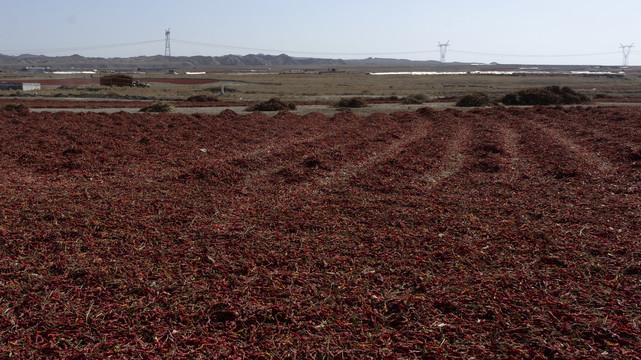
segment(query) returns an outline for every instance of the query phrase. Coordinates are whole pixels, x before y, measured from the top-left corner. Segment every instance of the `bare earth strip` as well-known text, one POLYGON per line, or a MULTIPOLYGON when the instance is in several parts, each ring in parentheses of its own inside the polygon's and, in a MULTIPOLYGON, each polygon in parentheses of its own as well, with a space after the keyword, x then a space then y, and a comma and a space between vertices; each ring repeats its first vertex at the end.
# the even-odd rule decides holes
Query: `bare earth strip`
POLYGON ((320 181, 321 186, 334 186, 339 182, 349 181, 351 178, 356 177, 361 173, 365 173, 372 167, 385 161, 396 157, 402 151, 413 144, 427 136, 430 129, 433 125, 431 122, 421 122, 414 125, 411 133, 398 139, 382 150, 371 152, 371 155, 364 160, 350 165, 333 172, 325 178, 320 181))
POLYGON ((580 161, 584 162, 587 167, 597 170, 605 174, 614 174, 616 170, 615 167, 602 157, 586 148, 581 146, 574 142, 565 134, 558 130, 548 126, 538 119, 532 120, 526 120, 527 124, 536 128, 544 132, 544 134, 555 141, 565 149, 569 155, 580 161))
POLYGON ((468 125, 457 122, 456 128, 454 134, 448 137, 446 150, 437 172, 429 172, 422 175, 421 179, 429 183, 428 189, 437 186, 448 178, 448 177, 457 172, 462 168, 464 161, 464 155, 462 150, 469 139, 471 132, 471 130, 468 125))

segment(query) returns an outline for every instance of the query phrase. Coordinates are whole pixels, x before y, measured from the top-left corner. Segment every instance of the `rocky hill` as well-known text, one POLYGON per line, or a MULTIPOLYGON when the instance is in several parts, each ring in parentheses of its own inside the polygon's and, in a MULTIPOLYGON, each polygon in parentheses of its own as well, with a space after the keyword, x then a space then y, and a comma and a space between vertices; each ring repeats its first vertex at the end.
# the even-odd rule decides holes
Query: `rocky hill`
POLYGON ((247 67, 276 66, 296 66, 327 65, 332 66, 345 64, 344 60, 336 59, 302 58, 295 58, 285 54, 277 55, 253 54, 241 56, 237 55, 228 55, 216 57, 206 56, 176 56, 168 57, 159 55, 153 56, 142 56, 126 58, 103 58, 85 57, 77 55, 54 57, 39 55, 29 55, 9 56, 0 54, 0 70, 17 70, 27 67, 48 67, 53 70, 78 69, 169 69, 173 68, 190 69, 199 69, 226 66, 243 66, 247 67))
POLYGON ((305 58, 293 57, 285 54, 275 55, 257 54, 241 55, 229 55, 213 57, 209 56, 174 56, 168 57, 160 55, 152 56, 142 56, 126 58, 109 58, 87 57, 77 55, 53 57, 27 54, 16 56, 0 55, 0 71, 14 71, 29 67, 46 67, 52 70, 87 69, 110 70, 134 70, 138 69, 147 70, 157 69, 209 70, 213 68, 228 67, 269 67, 296 66, 313 67, 318 66, 335 68, 339 66, 360 66, 364 65, 399 66, 440 66, 445 65, 437 61, 415 61, 402 59, 374 58, 345 60, 341 59, 313 58, 309 57, 305 58))

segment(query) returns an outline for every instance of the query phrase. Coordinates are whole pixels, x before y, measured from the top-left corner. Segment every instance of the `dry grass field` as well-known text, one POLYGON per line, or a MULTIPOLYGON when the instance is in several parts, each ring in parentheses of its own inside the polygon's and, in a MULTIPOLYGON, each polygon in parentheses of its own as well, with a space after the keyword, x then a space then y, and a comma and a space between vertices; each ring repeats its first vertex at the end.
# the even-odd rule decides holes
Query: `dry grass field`
POLYGON ((502 76, 480 75, 433 75, 429 76, 411 75, 397 75, 375 76, 364 73, 341 73, 339 74, 255 74, 239 80, 239 76, 220 76, 220 80, 226 87, 238 90, 238 95, 232 92, 229 96, 241 96, 245 99, 253 99, 260 100, 276 96, 289 100, 334 100, 348 96, 381 97, 396 96, 400 97, 419 96, 429 99, 448 97, 458 97, 471 92, 481 91, 497 97, 516 90, 531 87, 559 85, 569 86, 589 95, 602 94, 629 97, 641 96, 641 76, 631 76, 622 78, 563 76, 502 76))
MULTIPOLYGON (((224 101, 262 101, 275 97, 288 101, 336 101, 344 97, 409 97, 415 97, 424 100, 459 97, 472 92, 484 92, 495 98, 520 89, 555 85, 568 86, 590 97, 601 96, 630 98, 641 97, 641 75, 634 69, 628 69, 623 77, 594 76, 536 75, 519 76, 501 75, 432 75, 428 76, 410 75, 397 75, 375 76, 369 72, 406 70, 415 71, 472 71, 478 68, 398 69, 357 67, 337 72, 321 71, 326 69, 271 69, 267 71, 236 70, 232 72, 209 72, 203 75, 167 74, 134 74, 134 79, 143 81, 150 80, 150 88, 132 88, 102 87, 97 84, 97 75, 84 75, 20 74, 0 76, 0 81, 41 81, 43 85, 37 95, 62 97, 69 96, 144 99, 180 100, 196 94, 219 95, 222 85, 225 89, 225 95, 219 98, 224 101), (211 83, 177 84, 175 80, 211 80, 211 83)), ((17 94, 0 90, 0 96, 11 96, 17 94)), ((606 71, 618 72, 617 67, 606 71)))

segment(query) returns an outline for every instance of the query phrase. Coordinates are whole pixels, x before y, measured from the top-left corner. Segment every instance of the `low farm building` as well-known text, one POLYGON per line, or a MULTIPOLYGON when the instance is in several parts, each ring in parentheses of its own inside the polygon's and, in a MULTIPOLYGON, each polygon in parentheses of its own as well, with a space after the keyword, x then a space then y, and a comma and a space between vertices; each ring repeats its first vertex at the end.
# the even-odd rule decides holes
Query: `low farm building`
POLYGON ((32 73, 44 73, 50 70, 50 67, 37 67, 29 66, 23 68, 22 71, 32 73))
POLYGON ((40 83, 9 83, 3 82, 1 83, 0 84, 0 90, 18 90, 27 91, 40 90, 41 88, 40 83))
POLYGON ((105 75, 100 78, 100 85, 105 86, 133 86, 133 77, 128 75, 118 74, 112 74, 110 75, 105 75))

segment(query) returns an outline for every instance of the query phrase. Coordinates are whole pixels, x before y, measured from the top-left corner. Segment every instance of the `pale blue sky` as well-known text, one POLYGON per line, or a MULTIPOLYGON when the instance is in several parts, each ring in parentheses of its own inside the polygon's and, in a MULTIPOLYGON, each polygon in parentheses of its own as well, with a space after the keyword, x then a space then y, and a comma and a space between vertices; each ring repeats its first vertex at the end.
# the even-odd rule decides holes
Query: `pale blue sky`
POLYGON ((636 43, 630 55, 630 65, 641 65, 641 0, 622 0, 609 2, 588 0, 540 0, 536 1, 494 0, 477 1, 465 0, 395 0, 391 1, 369 0, 338 1, 272 0, 268 1, 246 0, 213 1, 195 0, 112 0, 108 1, 76 0, 0 0, 0 54, 13 55, 27 53, 57 56, 76 54, 94 57, 123 57, 164 54, 164 30, 171 27, 171 51, 174 56, 245 54, 257 53, 339 58, 389 57, 422 60, 439 60, 438 42, 450 42, 446 61, 518 63, 620 65, 623 57, 620 46, 636 43))

